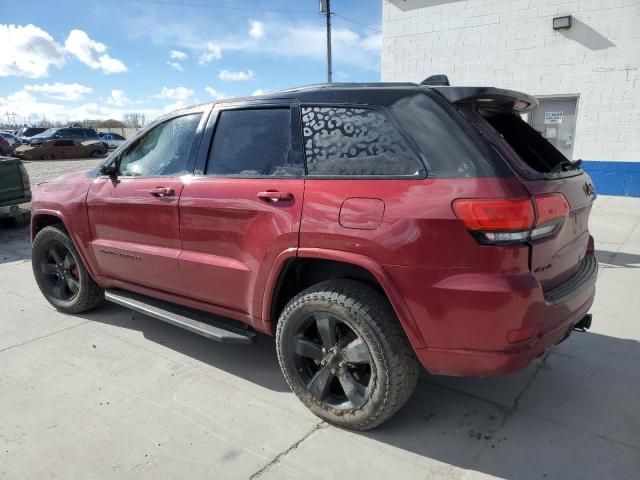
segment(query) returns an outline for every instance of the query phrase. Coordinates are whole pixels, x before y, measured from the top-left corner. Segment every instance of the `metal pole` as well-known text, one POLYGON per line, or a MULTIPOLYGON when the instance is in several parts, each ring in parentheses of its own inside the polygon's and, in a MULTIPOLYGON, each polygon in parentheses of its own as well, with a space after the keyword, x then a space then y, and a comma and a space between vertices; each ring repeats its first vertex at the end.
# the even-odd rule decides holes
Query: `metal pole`
POLYGON ((326 0, 326 18, 327 40, 327 82, 330 83, 332 82, 332 63, 331 40, 331 15, 330 0, 326 0))

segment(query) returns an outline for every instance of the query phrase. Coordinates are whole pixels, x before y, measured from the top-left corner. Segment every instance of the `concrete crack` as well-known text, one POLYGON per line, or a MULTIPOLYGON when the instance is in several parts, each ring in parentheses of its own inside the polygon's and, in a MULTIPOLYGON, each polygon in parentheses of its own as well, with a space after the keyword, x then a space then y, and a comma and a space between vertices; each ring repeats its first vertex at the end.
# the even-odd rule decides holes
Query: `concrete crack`
POLYGON ((320 429, 324 428, 327 426, 324 422, 320 422, 313 427, 310 431, 284 451, 277 455, 273 460, 256 472, 252 474, 249 478, 249 480, 253 480, 261 477, 265 473, 271 470, 275 466, 283 460, 288 454, 297 449, 300 444, 312 436, 316 432, 320 429))
POLYGON ((85 324, 91 322, 88 320, 69 327, 38 337, 29 340, 18 344, 12 345, 6 348, 0 349, 0 353, 7 351, 11 349, 19 347, 33 342, 39 340, 58 334, 77 327, 85 324))

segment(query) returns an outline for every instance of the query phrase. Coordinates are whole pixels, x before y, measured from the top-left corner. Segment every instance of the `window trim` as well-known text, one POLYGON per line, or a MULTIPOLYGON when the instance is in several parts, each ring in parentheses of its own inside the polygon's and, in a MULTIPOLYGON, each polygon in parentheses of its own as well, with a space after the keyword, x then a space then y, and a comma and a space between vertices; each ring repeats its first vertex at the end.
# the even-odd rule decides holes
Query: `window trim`
POLYGON ((334 102, 330 103, 326 102, 304 102, 300 104, 300 126, 302 145, 302 153, 304 157, 305 173, 305 178, 316 180, 347 180, 351 179, 358 180, 425 180, 428 176, 428 172, 424 163, 417 153, 416 145, 403 133, 396 120, 389 110, 385 107, 377 105, 334 102), (305 108, 316 108, 356 108, 376 111, 385 117, 393 126, 396 132, 405 143, 414 160, 419 168, 417 173, 410 175, 310 175, 308 172, 308 166, 303 129, 304 127, 302 110, 305 108))
MULTIPOLYGON (((189 151, 186 168, 186 173, 178 175, 156 175, 140 176, 124 175, 118 174, 118 178, 127 179, 169 178, 171 178, 194 174, 193 173, 196 161, 196 156, 201 144, 203 134, 211 111, 210 107, 205 108, 194 108, 186 110, 182 110, 160 117, 146 127, 142 129, 113 152, 102 165, 110 166, 116 163, 119 170, 119 165, 122 158, 134 145, 140 139, 156 127, 162 124, 188 115, 201 114, 201 117, 197 126, 192 145, 189 151)), ((108 178, 109 176, 98 173, 98 177, 103 178, 108 178)))
POLYGON ((207 127, 207 132, 203 141, 204 146, 208 141, 208 146, 200 150, 194 175, 209 178, 224 178, 245 180, 256 179, 276 179, 283 180, 304 178, 306 174, 306 165, 304 158, 302 139, 300 106, 297 101, 286 100, 288 101, 259 101, 248 103, 243 102, 219 104, 214 106, 207 127), (213 174, 206 173, 210 155, 221 114, 226 111, 249 110, 266 110, 268 109, 288 109, 290 113, 290 140, 292 167, 296 173, 292 175, 254 175, 248 176, 213 174))

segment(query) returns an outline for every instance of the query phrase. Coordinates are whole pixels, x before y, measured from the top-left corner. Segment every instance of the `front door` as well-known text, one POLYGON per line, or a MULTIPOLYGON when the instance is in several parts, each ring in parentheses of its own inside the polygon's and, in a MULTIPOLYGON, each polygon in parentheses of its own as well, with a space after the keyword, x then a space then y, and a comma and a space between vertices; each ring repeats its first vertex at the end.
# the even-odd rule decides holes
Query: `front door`
POLYGON ((539 98, 540 106, 531 115, 531 124, 537 131, 560 151, 567 159, 572 160, 573 148, 575 141, 575 119, 577 98, 539 98))
MULTIPOLYGON (((304 187, 302 157, 298 131, 294 126, 299 124, 299 120, 295 120, 298 109, 287 104, 246 108, 227 109, 217 112, 215 130, 207 158, 203 159, 202 175, 196 175, 184 188, 180 201, 180 221, 183 249, 179 262, 186 289, 190 296, 241 314, 260 315, 262 292, 268 274, 277 256, 285 250, 297 248, 304 187)), ((214 130, 213 121, 208 130, 214 130)))
POLYGON ((103 176, 96 179, 91 186, 87 198, 88 212, 92 239, 91 246, 97 261, 100 275, 147 287, 175 293, 183 293, 184 289, 177 262, 182 246, 180 239, 178 202, 186 180, 192 172, 196 146, 197 129, 202 116, 202 110, 167 120, 155 126, 137 140, 115 160, 118 168, 118 178, 103 176))

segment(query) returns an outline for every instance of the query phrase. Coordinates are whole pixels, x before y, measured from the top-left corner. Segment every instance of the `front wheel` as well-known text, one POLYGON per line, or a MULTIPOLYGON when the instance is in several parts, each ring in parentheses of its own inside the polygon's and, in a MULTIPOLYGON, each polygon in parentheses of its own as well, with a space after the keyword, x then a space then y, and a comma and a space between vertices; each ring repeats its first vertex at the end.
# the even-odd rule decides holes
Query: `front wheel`
POLYGON ((72 241, 67 232, 61 226, 53 225, 46 227, 39 231, 33 242, 32 263, 33 272, 37 283, 45 298, 58 310, 67 313, 79 313, 87 311, 100 304, 104 298, 104 291, 91 277, 78 254, 72 241))
POLYGON ((334 280, 321 283, 302 292, 292 299, 285 308, 279 320, 276 336, 278 358, 286 380, 292 390, 313 413, 332 424, 359 430, 368 430, 381 424, 393 416, 409 399, 417 383, 418 365, 412 349, 387 299, 377 291, 363 283, 350 280, 334 280))

